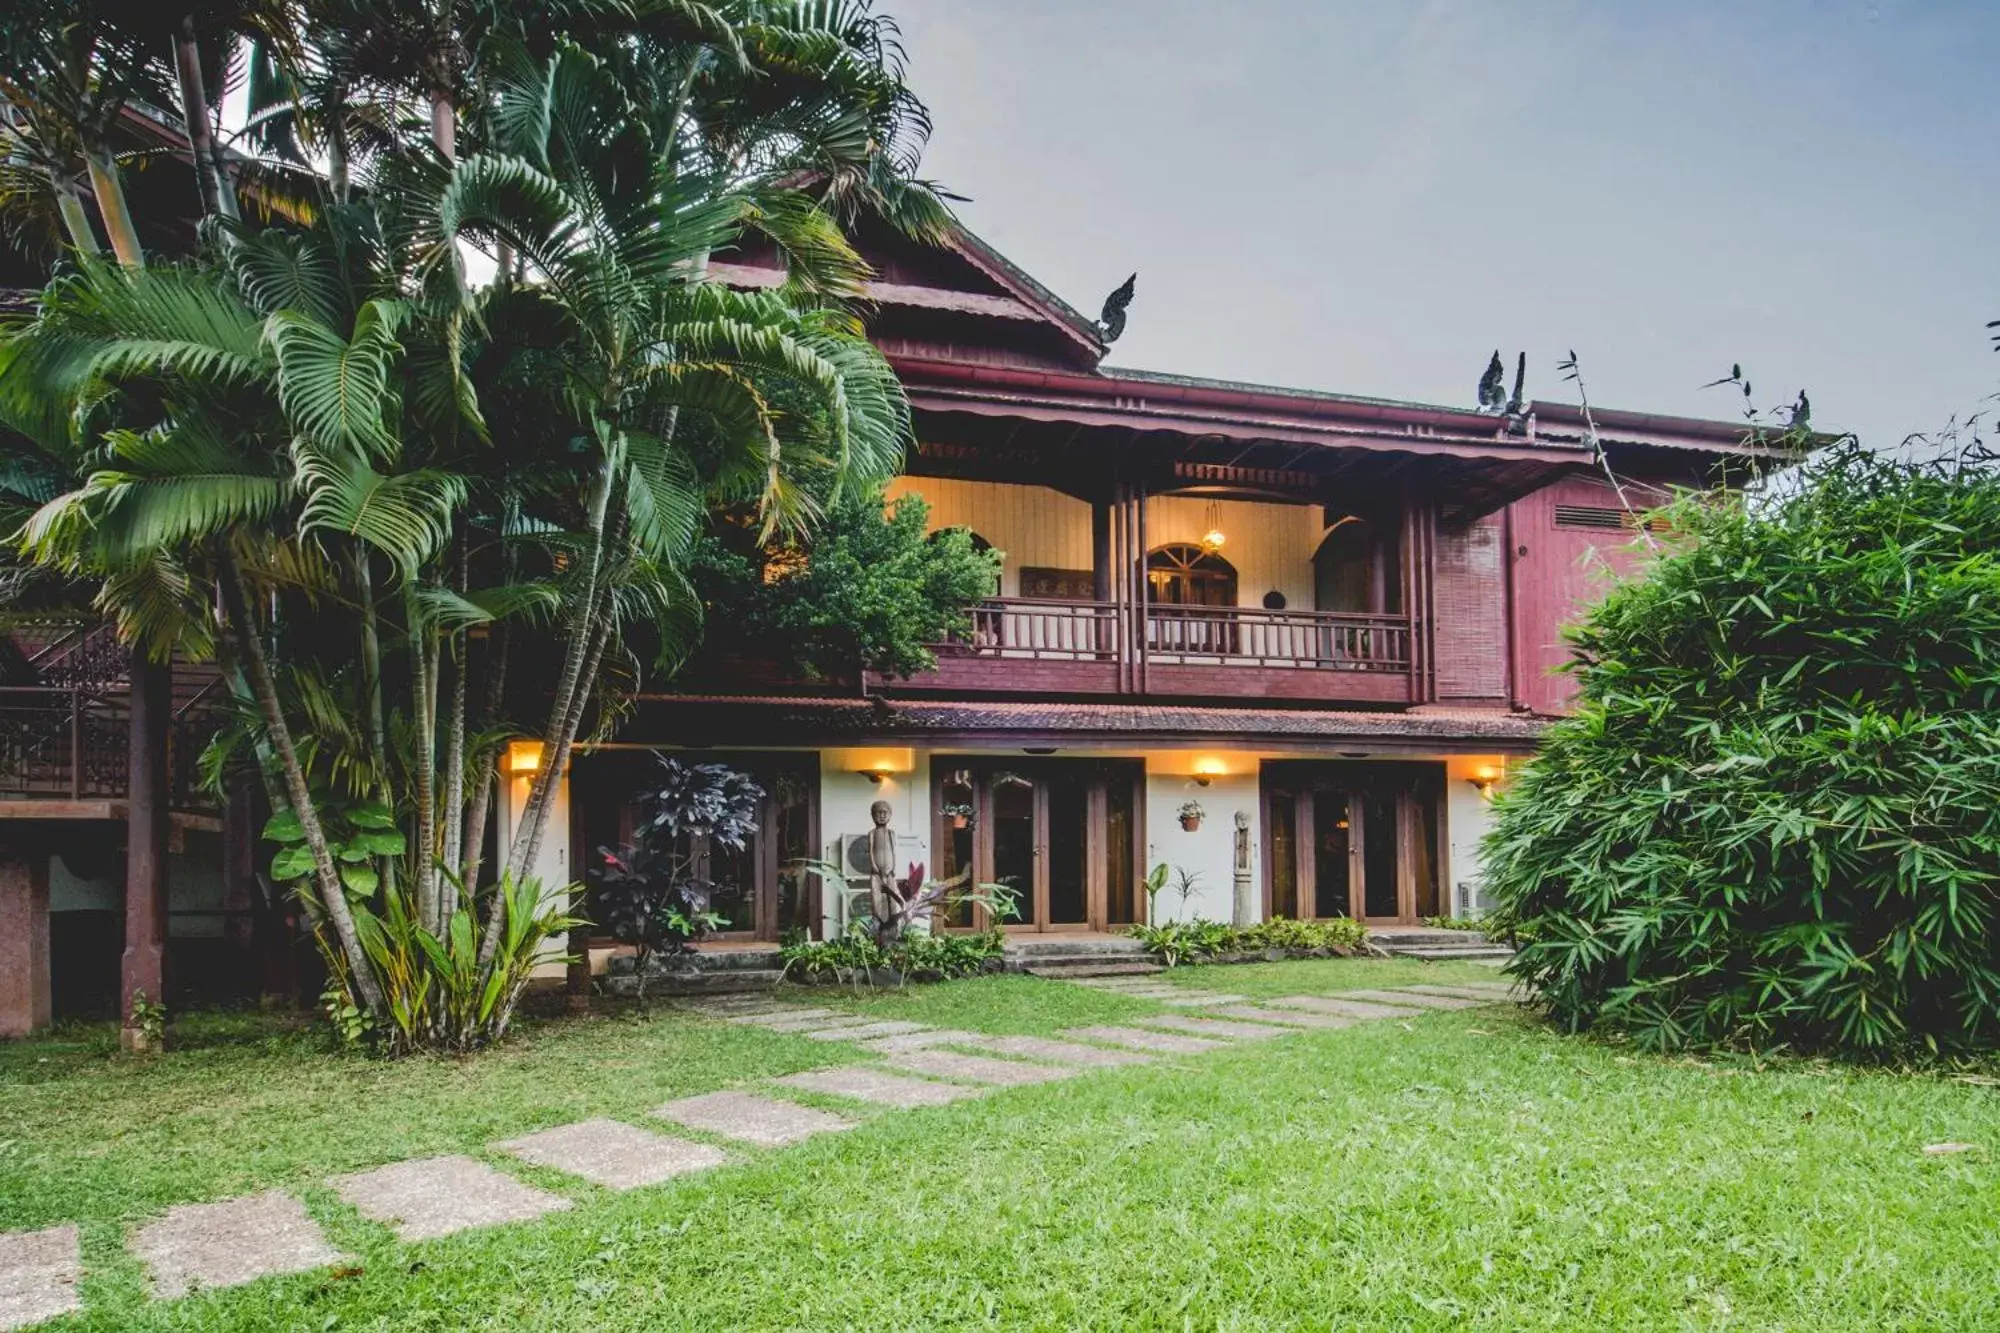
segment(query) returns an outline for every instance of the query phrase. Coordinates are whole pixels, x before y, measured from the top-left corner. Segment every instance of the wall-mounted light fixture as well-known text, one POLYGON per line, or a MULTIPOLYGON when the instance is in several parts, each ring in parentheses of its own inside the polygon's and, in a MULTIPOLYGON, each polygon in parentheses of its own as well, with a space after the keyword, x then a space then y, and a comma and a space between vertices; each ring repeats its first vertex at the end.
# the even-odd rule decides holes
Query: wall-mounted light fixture
POLYGON ((1468 780, 1486 801, 1492 800, 1498 784, 1505 776, 1504 762, 1500 765, 1485 764, 1475 768, 1468 780))
POLYGON ((1213 756, 1203 756, 1196 759, 1191 776, 1195 785, 1207 788, 1215 777, 1228 775, 1227 765, 1221 758, 1213 756))
POLYGON ((860 752, 856 755, 853 770, 877 785, 891 777, 912 772, 915 766, 913 751, 905 749, 860 752))
POLYGON ((507 770, 510 775, 518 777, 531 777, 541 771, 545 744, 541 740, 516 739, 509 742, 507 750, 507 770))

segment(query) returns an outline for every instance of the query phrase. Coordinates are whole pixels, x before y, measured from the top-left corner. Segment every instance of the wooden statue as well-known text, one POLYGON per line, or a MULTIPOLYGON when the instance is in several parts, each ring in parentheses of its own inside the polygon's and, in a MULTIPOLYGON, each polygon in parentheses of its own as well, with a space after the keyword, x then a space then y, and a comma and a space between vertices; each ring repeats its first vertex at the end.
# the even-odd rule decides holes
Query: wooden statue
POLYGON ((888 801, 879 799, 871 804, 870 814, 873 825, 868 836, 869 888, 871 911, 875 923, 879 926, 890 919, 892 908, 891 891, 896 871, 896 839, 890 824, 892 808, 888 801))

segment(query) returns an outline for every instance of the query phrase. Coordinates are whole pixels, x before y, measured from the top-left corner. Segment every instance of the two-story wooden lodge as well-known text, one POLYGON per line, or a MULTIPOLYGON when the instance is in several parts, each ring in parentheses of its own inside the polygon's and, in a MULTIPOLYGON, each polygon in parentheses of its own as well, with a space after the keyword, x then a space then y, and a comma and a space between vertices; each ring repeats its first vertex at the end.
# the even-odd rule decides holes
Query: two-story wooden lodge
MULTIPOLYGON (((710 863, 734 937, 749 941, 840 929, 841 899, 795 868, 802 859, 841 860, 877 798, 891 802, 901 861, 1017 888, 1020 932, 1112 930, 1145 918, 1144 871, 1163 861, 1196 877, 1192 894, 1161 896, 1162 915, 1236 918, 1353 916, 1384 926, 1477 907, 1476 851, 1491 791, 1566 699, 1560 626, 1629 555, 1632 526, 1603 464, 1641 507, 1671 487, 1724 484, 1766 453, 1735 424, 1599 411, 1600 461, 1576 407, 1537 401, 1510 415, 1107 368, 1102 330, 966 232, 939 249, 863 233, 873 262, 871 331, 903 377, 915 412, 916 446, 892 494, 922 493, 936 525, 964 526, 1005 557, 999 586, 929 674, 799 687, 753 673, 709 674, 645 699, 617 741, 579 755, 563 789, 570 837, 550 839, 539 872, 550 885, 577 879, 588 849, 619 840, 655 748, 729 760, 760 775, 770 804, 753 846, 710 863)), ((0 1036, 164 985, 171 1003, 313 991, 311 950, 263 870, 253 793, 214 806, 188 780, 215 702, 213 669, 131 672, 107 629, 80 627, 0 644, 0 1036)), ((775 260, 750 253, 711 266, 712 279, 751 287, 779 281, 775 260)))
MULTIPOLYGON (((1630 554, 1635 532, 1603 463, 1643 508, 1673 487, 1719 484, 1763 454, 1739 424, 1598 411, 1601 463, 1577 407, 1538 401, 1511 415, 1109 368, 1100 329, 978 240, 963 232, 941 249, 864 234, 877 273, 871 331, 908 386, 918 443, 891 495, 922 494, 936 526, 963 526, 1005 557, 999 586, 932 671, 908 680, 859 677, 836 688, 693 688, 649 696, 619 742, 580 757, 570 778, 571 845, 550 850, 546 876, 570 879, 588 849, 615 841, 652 749, 686 749, 754 770, 771 796, 761 835, 716 878, 736 887, 718 907, 743 939, 839 928, 840 905, 788 867, 808 856, 839 860, 877 798, 891 801, 902 860, 1017 888, 1020 931, 1112 930, 1145 918, 1144 871, 1161 861, 1199 876, 1194 894, 1160 898, 1161 915, 1353 917, 1388 926, 1477 908, 1476 852, 1492 790, 1568 696, 1560 627, 1630 554), (1248 884, 1239 879, 1239 827, 1247 838, 1248 884)), ((776 261, 749 255, 712 267, 714 279, 746 287, 780 282, 776 261)))

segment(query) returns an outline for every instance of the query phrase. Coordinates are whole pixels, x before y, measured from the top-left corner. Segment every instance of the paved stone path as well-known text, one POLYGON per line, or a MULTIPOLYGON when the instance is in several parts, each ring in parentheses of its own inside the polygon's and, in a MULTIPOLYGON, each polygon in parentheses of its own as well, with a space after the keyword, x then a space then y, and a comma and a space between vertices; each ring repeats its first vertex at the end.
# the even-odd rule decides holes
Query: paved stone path
POLYGON ((403 1241, 430 1239, 469 1229, 527 1220, 574 1206, 570 1199, 534 1188, 497 1169, 464 1155, 451 1155, 392 1164, 369 1171, 334 1178, 329 1183, 342 1198, 368 1218, 388 1224, 403 1241))
POLYGON ((322 1231, 296 1198, 276 1190, 251 1196, 211 1203, 175 1206, 134 1233, 129 1248, 150 1270, 156 1296, 175 1298, 196 1289, 233 1286, 273 1274, 303 1271, 338 1262, 344 1257, 328 1243, 322 1231))
POLYGON ((652 1113, 690 1128, 766 1147, 787 1146, 821 1133, 856 1128, 856 1123, 828 1112, 740 1091, 720 1091, 672 1101, 652 1113))
POLYGON ((77 1287, 82 1270, 77 1226, 59 1226, 41 1230, 0 1235, 0 1329, 15 1329, 81 1309, 77 1287))
POLYGON ((716 1147, 656 1133, 609 1119, 595 1119, 552 1128, 492 1146, 533 1165, 564 1171, 609 1189, 622 1190, 652 1185, 685 1173, 716 1167, 728 1160, 726 1152, 716 1147))
POLYGON ((890 1074, 869 1066, 850 1066, 823 1070, 808 1071, 775 1079, 773 1084, 828 1096, 848 1098, 901 1109, 946 1104, 957 1100, 984 1096, 989 1089, 890 1074))
MULTIPOLYGON (((751 994, 703 997, 680 1006, 696 1014, 769 1032, 850 1044, 871 1063, 815 1069, 766 1081, 772 1096, 744 1090, 719 1091, 671 1101, 652 1114, 699 1133, 773 1150, 862 1122, 780 1097, 789 1091, 895 1110, 938 1107, 1015 1086, 1045 1083, 1118 1067, 1153 1065, 1163 1056, 1192 1056, 1298 1032, 1503 1002, 1516 992, 1501 982, 1430 984, 1248 1002, 1241 996, 1167 985, 1144 975, 1067 981, 1155 1003, 1169 1012, 1064 1031, 1056 1038, 994 1035, 863 1016, 751 994)), ((133 1231, 127 1241, 162 1298, 332 1265, 344 1259, 295 1197, 279 1190, 241 1198, 173 1207, 133 1231)), ((575 1206, 573 1199, 535 1187, 470 1156, 449 1155, 397 1163, 333 1178, 328 1185, 351 1206, 410 1243, 478 1227, 524 1222, 575 1206)), ((494 1152, 612 1190, 644 1188, 739 1160, 719 1146, 601 1118, 557 1126, 490 1145, 494 1152)), ((17 1329, 79 1310, 82 1266, 77 1227, 58 1226, 30 1232, 0 1233, 0 1330, 17 1329)))

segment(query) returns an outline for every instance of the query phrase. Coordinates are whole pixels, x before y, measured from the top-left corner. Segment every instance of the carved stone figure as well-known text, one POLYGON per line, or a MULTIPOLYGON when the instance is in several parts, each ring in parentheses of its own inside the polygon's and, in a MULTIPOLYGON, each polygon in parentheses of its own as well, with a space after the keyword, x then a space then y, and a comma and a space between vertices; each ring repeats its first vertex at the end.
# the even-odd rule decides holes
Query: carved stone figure
POLYGON ((890 823, 892 808, 887 800, 877 800, 871 805, 870 814, 873 825, 868 836, 870 909, 877 924, 885 921, 891 909, 890 891, 896 871, 896 838, 890 823))
POLYGON ((1238 810, 1234 816, 1233 883, 1233 924, 1243 927, 1253 924, 1253 916, 1250 817, 1247 811, 1238 810))

